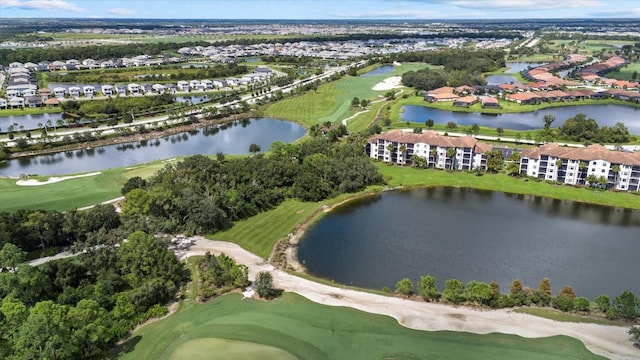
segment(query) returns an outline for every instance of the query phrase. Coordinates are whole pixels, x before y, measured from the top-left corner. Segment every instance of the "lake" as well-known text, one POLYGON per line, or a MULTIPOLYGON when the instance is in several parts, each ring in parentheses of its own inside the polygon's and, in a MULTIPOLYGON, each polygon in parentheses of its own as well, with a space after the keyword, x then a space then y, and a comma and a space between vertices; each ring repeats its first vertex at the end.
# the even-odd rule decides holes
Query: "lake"
POLYGON ((640 109, 628 106, 607 104, 595 105, 579 105, 548 108, 532 112, 518 113, 508 113, 495 115, 476 113, 452 112, 415 105, 403 106, 401 116, 402 121, 407 121, 424 124, 427 119, 432 118, 436 124, 445 124, 452 120, 459 125, 469 126, 475 123, 481 126, 494 127, 501 127, 505 129, 526 130, 539 129, 543 127, 543 117, 548 114, 557 117, 551 127, 560 127, 566 119, 573 117, 580 113, 586 114, 588 118, 594 118, 600 127, 605 126, 612 126, 619 122, 625 123, 631 134, 640 134, 640 109))
POLYGON ((542 65, 547 63, 527 62, 507 62, 506 64, 508 68, 508 69, 504 72, 508 74, 511 73, 517 73, 523 70, 525 70, 529 68, 534 68, 542 65))
POLYGON ((487 80, 487 85, 513 84, 520 84, 520 82, 514 77, 510 75, 489 75, 484 78, 487 80))
POLYGON ((310 273, 350 285, 379 289, 386 286, 393 290, 396 282, 406 276, 416 283, 422 275, 435 275, 441 291, 446 280, 454 278, 464 281, 476 280, 486 282, 497 281, 503 293, 508 293, 511 281, 518 277, 526 287, 536 288, 543 277, 549 277, 555 294, 565 285, 571 285, 579 296, 586 296, 592 300, 601 293, 617 296, 626 289, 640 295, 640 280, 636 277, 640 272, 640 212, 536 197, 456 188, 427 188, 408 191, 387 192, 350 203, 330 213, 307 230, 299 245, 298 257, 310 273))
POLYGON ((382 75, 391 73, 395 71, 395 67, 392 65, 384 65, 382 66, 365 73, 360 75, 361 76, 371 76, 382 75))
POLYGON ((56 126, 56 122, 62 119, 62 112, 58 113, 30 114, 21 115, 1 116, 0 119, 0 132, 8 132, 8 127, 15 123, 18 124, 15 128, 15 131, 19 131, 20 125, 24 126, 24 130, 33 130, 38 129, 38 124, 40 123, 46 125, 47 121, 51 121, 52 125, 56 126))
POLYGON ((226 154, 248 154, 250 144, 258 144, 264 152, 268 150, 273 142, 278 141, 286 143, 294 142, 305 134, 306 130, 298 124, 270 118, 262 119, 251 119, 245 127, 240 120, 227 126, 216 126, 140 142, 112 145, 87 149, 13 159, 0 164, 0 176, 18 176, 22 174, 57 175, 104 170, 110 168, 130 166, 157 160, 197 154, 215 154, 219 152, 226 154))

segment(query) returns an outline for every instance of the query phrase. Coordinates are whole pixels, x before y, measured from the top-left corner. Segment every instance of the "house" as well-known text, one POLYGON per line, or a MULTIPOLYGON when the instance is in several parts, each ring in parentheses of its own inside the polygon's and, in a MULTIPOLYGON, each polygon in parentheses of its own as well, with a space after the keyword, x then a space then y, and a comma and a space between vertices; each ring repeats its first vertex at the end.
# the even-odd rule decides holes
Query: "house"
POLYGON ((189 91, 190 87, 190 86, 189 82, 185 81, 178 81, 177 83, 177 87, 178 91, 187 92, 189 91))
POLYGON ((74 86, 68 88, 69 95, 74 98, 75 98, 79 97, 81 92, 81 88, 76 86, 74 86))
POLYGON ((215 88, 219 89, 224 88, 228 86, 227 82, 224 80, 213 80, 212 83, 215 88))
POLYGON ((57 87, 53 89, 54 95, 55 97, 60 98, 64 98, 66 93, 67 92, 65 88, 59 87, 57 87))
POLYGON ((604 146, 596 144, 583 148, 573 148, 561 146, 555 143, 549 143, 536 148, 522 150, 520 165, 520 174, 535 177, 541 179, 574 185, 584 185, 588 183, 588 177, 599 178, 604 178, 606 187, 624 191, 640 191, 640 153, 627 152, 608 150, 604 146))
POLYGON ((488 96, 486 96, 482 98, 481 104, 482 108, 493 108, 497 109, 500 108, 499 102, 496 98, 488 96))
POLYGON ((54 107, 59 106, 60 102, 59 99, 54 97, 55 98, 50 98, 44 101, 44 104, 48 107, 54 107))
POLYGON ((21 95, 21 91, 16 89, 7 89, 6 91, 6 95, 8 98, 17 97, 21 95))
POLYGON ((95 93, 95 89, 93 86, 87 85, 82 87, 83 92, 86 97, 93 97, 95 93))
POLYGON ((269 68, 264 66, 259 66, 255 68, 253 72, 257 74, 265 74, 269 76, 274 72, 269 68))
POLYGON ((20 108, 24 107, 24 98, 20 97, 13 97, 9 99, 9 107, 12 108, 20 108))
POLYGON ((175 94, 177 91, 177 86, 174 84, 165 84, 166 91, 170 93, 175 94))
POLYGON ((400 164, 411 164, 413 157, 420 157, 426 160, 427 166, 442 169, 457 169, 461 170, 486 169, 486 158, 485 153, 492 150, 492 146, 469 136, 461 137, 449 137, 440 135, 436 132, 431 130, 420 133, 415 133, 411 130, 392 130, 387 132, 375 135, 368 139, 366 150, 368 156, 382 161, 400 164))
POLYGON ((42 107, 44 104, 41 97, 37 96, 30 96, 25 98, 25 104, 26 104, 31 108, 42 107))
POLYGON ((128 92, 133 95, 139 95, 140 93, 140 85, 136 83, 131 83, 127 85, 128 92))
POLYGON ((6 99, 2 98, 0 98, 0 108, 5 109, 8 107, 8 104, 6 99))
POLYGON ((115 90, 117 95, 120 96, 126 96, 127 90, 127 86, 125 85, 115 85, 115 90))
POLYGON ((202 83, 198 80, 191 80, 189 83, 189 87, 195 90, 199 90, 199 91, 203 90, 203 87, 202 83))
POLYGON ((214 89, 213 88, 213 81, 206 79, 200 81, 203 87, 203 89, 208 90, 214 89))
POLYGON ((14 68, 24 68, 24 64, 19 62, 13 62, 9 64, 9 68, 11 69, 14 68))
POLYGON ((43 100, 45 100, 50 97, 51 93, 51 90, 47 88, 42 88, 38 90, 39 94, 43 100))
POLYGON ((152 86, 152 90, 160 94, 163 94, 166 90, 166 86, 162 84, 153 84, 152 86))
POLYGON ((140 90, 146 94, 151 94, 153 92, 153 88, 151 84, 143 84, 140 86, 140 90))
POLYGON ((111 85, 102 85, 101 88, 101 94, 102 92, 103 96, 107 96, 109 97, 113 95, 113 86, 111 85))
POLYGON ((540 96, 537 95, 531 92, 523 92, 525 93, 508 94, 505 98, 509 101, 515 102, 519 104, 533 104, 537 103, 540 99, 540 96))
POLYGON ((453 101, 453 106, 458 107, 469 107, 473 105, 479 101, 477 97, 472 95, 468 95, 470 96, 461 97, 453 101))
POLYGON ((36 90, 35 88, 27 88, 23 90, 22 89, 21 96, 26 97, 35 96, 37 91, 36 90))

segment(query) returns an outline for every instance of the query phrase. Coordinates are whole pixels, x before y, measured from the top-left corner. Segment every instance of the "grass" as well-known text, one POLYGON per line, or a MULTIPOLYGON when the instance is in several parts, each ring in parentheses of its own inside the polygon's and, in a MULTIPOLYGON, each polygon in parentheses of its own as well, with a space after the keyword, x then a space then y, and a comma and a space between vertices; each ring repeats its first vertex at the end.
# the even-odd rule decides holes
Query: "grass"
POLYGON ((616 326, 628 326, 631 324, 620 321, 615 321, 602 318, 597 318, 575 314, 565 313, 556 309, 533 307, 521 307, 514 310, 515 312, 520 313, 528 314, 556 321, 564 322, 587 323, 616 326))
POLYGON ((622 80, 632 80, 634 72, 640 73, 640 61, 636 61, 628 64, 614 71, 606 73, 605 76, 609 78, 617 79, 622 80))
MULTIPOLYGON (((29 115, 32 114, 55 113, 59 113, 63 110, 59 107, 51 108, 45 107, 35 108, 23 107, 25 108, 11 109, 4 109, 0 110, 0 117, 9 116, 29 115)), ((8 129, 1 129, 6 132, 8 129)))
MULTIPOLYGON (((37 186, 22 186, 16 185, 16 179, 6 178, 0 178, 0 211, 15 211, 21 209, 35 209, 63 211, 95 204, 121 196, 120 190, 128 179, 135 176, 148 177, 165 165, 165 161, 158 161, 147 164, 128 168, 109 169, 102 171, 99 175, 66 180, 55 183, 37 186)), ((43 181, 49 177, 30 177, 43 181)))
MULTIPOLYGON (((587 350, 580 341, 563 336, 535 339, 527 339, 511 335, 499 334, 479 335, 461 332, 431 332, 411 330, 400 326, 393 318, 371 314, 349 308, 326 306, 314 303, 298 295, 285 293, 282 298, 270 302, 250 300, 243 300, 239 294, 230 294, 177 313, 166 319, 152 323, 138 330, 114 358, 121 359, 171 359, 187 343, 200 339, 223 339, 249 342, 278 348, 302 359, 448 359, 546 359, 602 359, 587 350)), ((226 354, 216 351, 223 359, 226 354)))
POLYGON ((263 212, 249 218, 236 222, 231 229, 224 231, 218 232, 212 235, 208 235, 207 238, 212 239, 233 242, 250 251, 266 259, 277 241, 292 232, 297 225, 303 222, 317 211, 322 206, 318 203, 302 202, 290 199, 285 201, 277 207, 269 211, 263 212))
POLYGON ((310 126, 328 121, 334 122, 339 121, 352 115, 359 110, 352 109, 350 105, 353 98, 376 100, 387 91, 372 91, 373 86, 388 77, 397 76, 407 71, 416 70, 430 66, 425 64, 407 63, 400 66, 392 73, 374 76, 359 76, 355 77, 347 76, 337 81, 323 84, 316 90, 278 102, 269 106, 265 111, 265 115, 294 121, 310 126))
POLYGON ((442 170, 424 169, 419 169, 411 167, 394 166, 380 162, 375 162, 378 169, 387 180, 389 186, 394 187, 403 186, 407 187, 428 186, 448 186, 478 189, 552 198, 562 200, 591 203, 601 205, 634 209, 640 209, 640 196, 631 193, 593 190, 586 188, 577 188, 570 186, 549 184, 543 181, 538 182, 524 178, 516 178, 503 174, 487 174, 480 176, 470 172, 451 172, 442 170))

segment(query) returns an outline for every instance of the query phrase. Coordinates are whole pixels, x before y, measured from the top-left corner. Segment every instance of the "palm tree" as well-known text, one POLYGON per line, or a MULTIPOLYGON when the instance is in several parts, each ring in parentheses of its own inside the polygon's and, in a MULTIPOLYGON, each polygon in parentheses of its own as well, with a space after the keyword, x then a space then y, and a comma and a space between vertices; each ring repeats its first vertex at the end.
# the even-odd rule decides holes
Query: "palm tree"
POLYGON ((433 157, 433 167, 435 168, 437 163, 437 159, 438 153, 436 148, 432 148, 430 152, 431 157, 433 157))
POLYGON ((560 168, 562 165, 562 160, 558 158, 555 162, 555 181, 558 181, 558 175, 560 168))
POLYGON ((613 173, 614 171, 615 177, 614 184, 614 188, 617 187, 618 183, 618 181, 620 170, 621 170, 619 165, 614 165, 612 168, 613 173))
POLYGON ((456 153, 456 149, 454 148, 448 148, 446 154, 448 159, 450 159, 450 169, 453 171, 455 158, 454 157, 456 153))
POLYGON ((393 162, 393 153, 395 149, 395 147, 393 143, 391 141, 387 146, 387 150, 389 151, 390 157, 390 161, 393 162))
POLYGON ((399 149, 402 160, 402 163, 405 163, 406 161, 406 152, 407 148, 406 144, 401 144, 403 145, 400 145, 399 149))

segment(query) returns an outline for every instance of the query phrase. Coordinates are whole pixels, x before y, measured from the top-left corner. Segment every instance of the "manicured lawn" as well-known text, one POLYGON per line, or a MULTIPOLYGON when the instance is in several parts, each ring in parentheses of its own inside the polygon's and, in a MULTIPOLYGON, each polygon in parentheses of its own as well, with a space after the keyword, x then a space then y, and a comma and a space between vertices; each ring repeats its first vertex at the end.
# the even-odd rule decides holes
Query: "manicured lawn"
MULTIPOLYGON (((171 359, 188 344, 199 339, 223 339, 250 342, 281 349, 301 359, 517 359, 523 360, 586 359, 602 359, 587 350, 580 341, 563 336, 535 339, 527 339, 516 336, 500 334, 478 335, 461 332, 429 332, 412 330, 402 327, 392 318, 368 313, 348 308, 326 306, 313 303, 295 294, 285 293, 282 298, 270 302, 242 299, 240 294, 230 294, 176 313, 166 319, 149 324, 139 329, 114 357, 120 359, 171 359)), ((225 353, 218 350, 210 354, 226 358, 225 353)), ((191 351, 206 350, 197 346, 191 351)))
MULTIPOLYGON (((0 211, 15 211, 19 209, 38 209, 63 211, 95 204, 121 196, 120 190, 126 181, 131 177, 138 176, 145 178, 151 175, 167 164, 163 161, 158 161, 151 163, 137 166, 130 168, 123 168, 104 170, 99 175, 66 180, 55 183, 36 186, 16 186, 17 179, 0 178, 0 211)), ((35 177, 44 182, 49 177, 35 177)))
MULTIPOLYGON (((36 108, 32 108, 24 107, 26 108, 10 109, 4 109, 0 110, 0 116, 11 116, 24 115, 33 114, 54 113, 58 113, 62 112, 62 109, 58 107, 50 108, 46 107, 36 108)), ((5 127, 4 129, 0 129, 5 132, 8 131, 5 127)))
POLYGON ((640 73, 640 61, 636 61, 628 64, 625 66, 615 71, 609 72, 605 74, 606 77, 615 79, 626 80, 632 80, 634 72, 640 73))
POLYGON ((620 321, 614 321, 602 318, 595 318, 562 312, 558 310, 549 308, 527 307, 522 307, 514 310, 515 312, 533 315, 557 321, 565 322, 588 323, 617 326, 627 326, 630 324, 620 321))
POLYGON ((387 91, 372 91, 373 86, 388 77, 398 76, 407 71, 420 69, 429 66, 425 64, 407 63, 400 66, 392 73, 374 76, 359 76, 355 77, 347 76, 337 81, 321 85, 317 91, 313 91, 278 102, 269 106, 264 115, 295 121, 308 126, 328 121, 335 122, 348 117, 360 109, 351 109, 350 103, 353 98, 376 100, 387 91))
POLYGON ((442 186, 465 187, 519 194, 547 197, 562 200, 582 202, 635 209, 640 209, 640 196, 631 193, 593 190, 586 188, 575 188, 571 186, 549 184, 543 181, 539 182, 527 179, 511 177, 505 174, 485 174, 481 176, 468 172, 451 172, 442 170, 422 169, 392 165, 376 161, 376 165, 387 181, 389 186, 442 186))
POLYGON ((293 231, 296 226, 315 213, 322 206, 318 203, 302 202, 295 200, 286 200, 276 208, 266 212, 261 213, 250 218, 236 222, 231 229, 206 236, 210 239, 221 240, 233 242, 254 253, 266 259, 275 243, 280 239, 286 236, 293 231))

